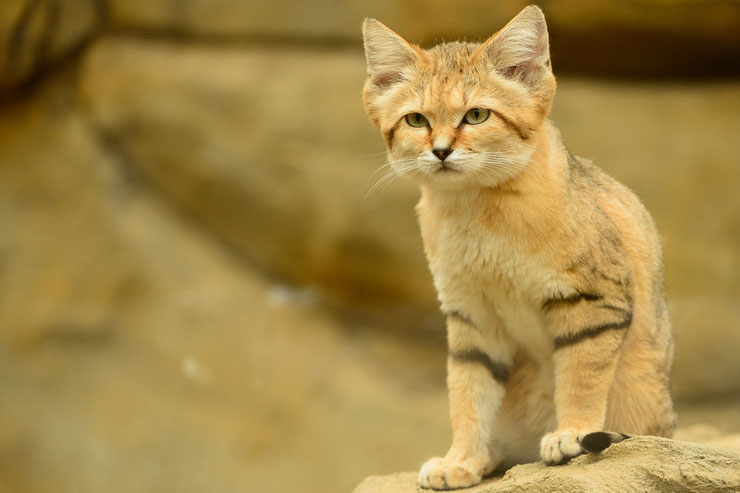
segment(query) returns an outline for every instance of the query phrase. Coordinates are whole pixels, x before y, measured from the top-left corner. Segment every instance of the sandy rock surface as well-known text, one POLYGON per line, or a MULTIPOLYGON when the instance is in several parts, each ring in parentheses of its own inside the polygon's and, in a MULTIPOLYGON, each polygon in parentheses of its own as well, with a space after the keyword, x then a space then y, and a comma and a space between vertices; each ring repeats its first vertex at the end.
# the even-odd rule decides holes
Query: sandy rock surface
MULTIPOLYGON (((564 466, 548 467, 541 463, 526 464, 513 467, 502 476, 495 477, 475 487, 457 491, 468 491, 472 493, 511 493, 524 491, 531 493, 569 492, 592 493, 615 493, 648 491, 661 493, 690 492, 714 493, 740 491, 740 450, 652 437, 636 437, 612 446, 600 455, 592 454, 581 456, 564 466)), ((409 472, 386 476, 368 477, 355 489, 353 493, 416 493, 424 490, 416 487, 416 473, 409 472)))

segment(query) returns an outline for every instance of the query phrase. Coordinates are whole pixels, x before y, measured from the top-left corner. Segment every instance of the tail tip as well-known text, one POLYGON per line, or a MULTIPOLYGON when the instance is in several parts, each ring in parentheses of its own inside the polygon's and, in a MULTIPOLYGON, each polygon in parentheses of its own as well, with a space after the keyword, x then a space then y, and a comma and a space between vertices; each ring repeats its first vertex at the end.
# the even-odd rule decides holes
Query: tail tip
POLYGON ((590 433, 584 436, 581 441, 581 446, 587 451, 593 453, 600 453, 614 443, 619 443, 630 436, 619 433, 613 433, 602 431, 590 433))

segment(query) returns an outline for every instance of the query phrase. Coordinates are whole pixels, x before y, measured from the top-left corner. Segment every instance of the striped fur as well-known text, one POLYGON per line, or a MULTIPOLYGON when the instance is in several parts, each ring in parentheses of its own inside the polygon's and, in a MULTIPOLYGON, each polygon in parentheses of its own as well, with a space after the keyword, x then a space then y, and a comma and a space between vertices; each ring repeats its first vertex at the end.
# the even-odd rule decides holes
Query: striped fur
POLYGON ((449 357, 459 362, 464 362, 481 365, 487 369, 493 379, 502 384, 506 384, 509 378, 509 369, 507 365, 498 362, 494 362, 487 354, 477 349, 467 349, 469 350, 450 351, 449 357))

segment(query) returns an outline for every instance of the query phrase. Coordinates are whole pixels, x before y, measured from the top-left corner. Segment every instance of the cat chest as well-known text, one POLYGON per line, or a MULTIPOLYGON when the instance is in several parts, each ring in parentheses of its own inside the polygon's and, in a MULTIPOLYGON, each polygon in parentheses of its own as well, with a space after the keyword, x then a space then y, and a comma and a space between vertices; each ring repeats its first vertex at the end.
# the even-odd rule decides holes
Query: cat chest
POLYGON ((443 311, 463 311, 480 324, 502 322, 515 340, 533 349, 540 348, 543 353, 547 352, 549 341, 545 334, 543 317, 539 302, 558 283, 556 275, 540 256, 529 254, 507 238, 484 231, 448 229, 429 239, 435 243, 430 250, 430 266, 443 311))
POLYGON ((519 245, 504 236, 473 230, 457 230, 451 229, 438 234, 430 260, 430 266, 440 292, 461 289, 471 289, 484 294, 481 290, 505 297, 511 296, 524 299, 541 299, 541 295, 554 280, 554 274, 540 255, 529 253, 519 245))

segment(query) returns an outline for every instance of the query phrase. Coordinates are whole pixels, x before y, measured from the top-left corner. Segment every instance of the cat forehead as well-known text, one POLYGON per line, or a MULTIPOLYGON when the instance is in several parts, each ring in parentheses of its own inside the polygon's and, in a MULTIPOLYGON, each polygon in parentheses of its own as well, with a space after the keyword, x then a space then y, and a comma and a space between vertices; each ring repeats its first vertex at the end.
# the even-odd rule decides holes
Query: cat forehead
POLYGON ((463 42, 458 41, 439 44, 426 50, 423 62, 417 66, 417 82, 420 86, 435 85, 457 85, 461 83, 465 86, 471 86, 481 81, 490 70, 475 55, 475 50, 479 45, 475 43, 463 42))
POLYGON ((424 66, 417 73, 416 79, 411 84, 416 96, 427 106, 435 105, 452 106, 462 106, 472 97, 491 92, 495 83, 489 77, 490 69, 482 66, 473 56, 475 50, 479 45, 474 43, 462 42, 450 42, 437 45, 425 51, 427 55, 424 66))
POLYGON ((471 56, 479 44, 475 43, 461 41, 447 42, 438 44, 424 51, 430 56, 437 66, 454 68, 469 65, 471 60, 471 56))

